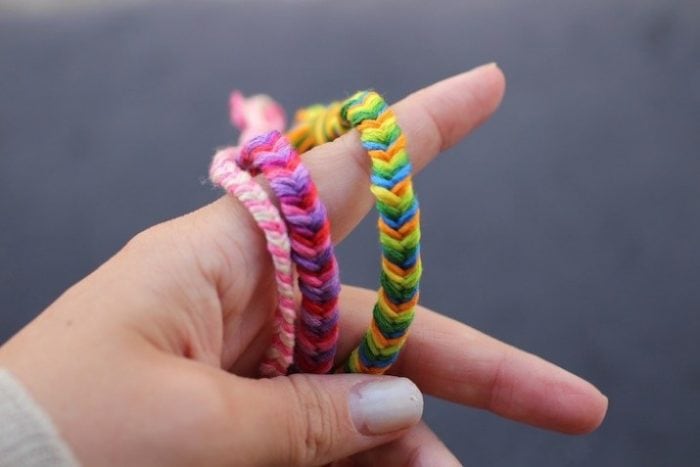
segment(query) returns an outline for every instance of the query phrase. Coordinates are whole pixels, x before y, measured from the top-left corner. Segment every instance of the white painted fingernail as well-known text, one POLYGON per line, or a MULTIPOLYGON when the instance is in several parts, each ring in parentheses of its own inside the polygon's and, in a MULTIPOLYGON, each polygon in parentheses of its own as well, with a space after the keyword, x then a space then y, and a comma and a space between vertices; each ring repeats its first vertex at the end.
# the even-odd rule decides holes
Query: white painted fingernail
POLYGON ((414 383, 407 378, 389 377, 381 377, 368 382, 360 383, 351 389, 349 400, 350 412, 356 429, 363 434, 372 435, 385 434, 413 426, 421 419, 423 408, 423 398, 421 393, 414 383))

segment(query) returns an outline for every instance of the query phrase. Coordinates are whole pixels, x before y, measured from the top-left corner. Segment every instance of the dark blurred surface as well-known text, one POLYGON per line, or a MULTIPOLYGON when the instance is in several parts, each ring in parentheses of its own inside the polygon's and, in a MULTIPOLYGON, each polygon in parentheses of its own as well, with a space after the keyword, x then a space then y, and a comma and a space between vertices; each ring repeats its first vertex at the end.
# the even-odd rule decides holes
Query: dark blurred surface
MULTIPOLYGON (((226 95, 235 86, 248 93, 265 92, 280 99, 289 111, 308 103, 342 97, 359 88, 376 87, 394 101, 414 89, 486 61, 497 60, 509 79, 505 104, 489 124, 433 164, 417 181, 424 214, 425 277, 422 303, 575 371, 598 385, 610 397, 610 413, 601 429, 587 437, 567 437, 508 422, 484 413, 431 400, 425 418, 466 465, 615 466, 695 466, 700 455, 700 344, 700 209, 700 3, 693 1, 596 0, 591 2, 522 1, 363 2, 150 4, 106 11, 65 12, 49 16, 21 16, 3 12, 0 21, 0 343, 21 327, 64 290, 114 253, 133 234, 150 225, 194 209, 219 195, 203 181, 212 148, 235 140, 227 122, 226 95)), ((374 226, 372 216, 339 248, 345 282, 375 287, 377 267, 374 226)))

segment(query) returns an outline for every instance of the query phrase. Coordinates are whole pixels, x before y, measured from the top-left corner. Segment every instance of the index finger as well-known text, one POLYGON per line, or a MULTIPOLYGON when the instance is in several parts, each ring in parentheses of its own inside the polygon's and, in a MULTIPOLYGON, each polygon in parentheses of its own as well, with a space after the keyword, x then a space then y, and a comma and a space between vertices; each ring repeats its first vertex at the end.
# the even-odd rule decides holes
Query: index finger
MULTIPOLYGON (((409 156, 416 172, 421 170, 442 151, 455 144, 488 118, 500 104, 505 88, 505 78, 496 64, 488 64, 439 82, 414 93, 392 106, 401 127, 407 138, 409 156)), ((206 228, 200 231, 198 251, 225 251, 223 259, 207 259, 209 274, 220 289, 227 291, 226 296, 245 304, 250 297, 250 292, 270 273, 269 264, 259 259, 265 250, 264 242, 253 221, 239 204, 227 197, 223 197, 196 212, 194 218, 203 220, 206 228), (242 266, 246 272, 244 279, 231 283, 231 277, 242 266)), ((303 159, 327 208, 334 243, 340 242, 362 219, 373 206, 373 198, 370 191, 370 158, 362 147, 357 132, 351 131, 331 143, 321 145, 304 154, 303 159)), ((226 307, 228 301, 222 298, 226 307)))
MULTIPOLYGON (((496 64, 487 64, 439 82, 414 93, 392 106, 400 126, 407 137, 408 151, 415 172, 419 172, 442 151, 454 145, 487 119, 496 110, 502 99, 505 88, 505 78, 496 64)), ((370 159, 360 143, 357 131, 351 131, 333 142, 319 146, 304 154, 303 161, 311 173, 328 211, 334 242, 339 242, 357 225, 372 207, 373 199, 369 190, 370 159)))

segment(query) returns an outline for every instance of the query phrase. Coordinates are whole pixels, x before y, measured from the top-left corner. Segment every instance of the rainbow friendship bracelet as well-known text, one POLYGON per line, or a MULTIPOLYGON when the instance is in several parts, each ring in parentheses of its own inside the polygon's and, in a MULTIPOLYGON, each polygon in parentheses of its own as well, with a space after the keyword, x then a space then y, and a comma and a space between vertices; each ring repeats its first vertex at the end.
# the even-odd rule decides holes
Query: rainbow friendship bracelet
POLYGON ((295 323, 296 315, 294 297, 291 250, 286 226, 277 209, 271 202, 267 194, 260 185, 253 180, 249 174, 238 167, 234 161, 239 150, 236 146, 217 151, 210 168, 210 179, 237 198, 249 211, 258 225, 264 233, 267 243, 267 248, 272 257, 276 275, 278 303, 273 325, 274 333, 272 342, 259 368, 260 376, 269 377, 286 375, 293 361, 293 351, 295 344, 295 323))
POLYGON ((378 224, 383 255, 378 298, 373 311, 373 321, 358 348, 353 351, 345 365, 346 371, 380 374, 385 372, 396 360, 406 340, 408 329, 413 319, 419 296, 419 285, 422 269, 420 254, 420 213, 412 182, 412 167, 406 148, 406 138, 398 125, 395 114, 380 95, 371 91, 360 91, 344 102, 340 115, 360 132, 360 138, 372 161, 371 176, 371 190, 376 200, 376 207, 380 214, 378 224))
POLYGON ((295 115, 295 126, 287 132, 287 137, 301 154, 316 146, 334 140, 351 129, 351 124, 341 116, 341 110, 343 103, 338 100, 327 105, 317 104, 304 108, 298 110, 295 115))
POLYGON ((343 371, 382 374, 395 362, 406 339, 408 329, 413 319, 419 296, 419 283, 422 271, 420 255, 420 220, 418 202, 413 189, 411 173, 412 167, 406 148, 406 139, 399 126, 393 112, 380 95, 372 91, 360 91, 342 103, 334 102, 328 106, 316 105, 298 111, 295 117, 296 126, 288 132, 289 138, 301 152, 338 137, 353 127, 359 131, 362 144, 371 158, 371 188, 380 215, 378 225, 383 256, 378 299, 373 310, 373 319, 359 346, 353 351, 343 367, 343 371))
POLYGON ((286 221, 290 236, 293 260, 297 266, 299 288, 302 295, 299 326, 296 334, 295 370, 308 373, 326 373, 332 371, 338 336, 338 297, 340 290, 339 272, 330 236, 330 226, 325 207, 319 199, 316 188, 307 169, 302 165, 300 157, 287 138, 276 130, 252 139, 243 147, 236 160, 239 167, 254 176, 261 173, 265 176, 278 199, 282 215, 286 221))

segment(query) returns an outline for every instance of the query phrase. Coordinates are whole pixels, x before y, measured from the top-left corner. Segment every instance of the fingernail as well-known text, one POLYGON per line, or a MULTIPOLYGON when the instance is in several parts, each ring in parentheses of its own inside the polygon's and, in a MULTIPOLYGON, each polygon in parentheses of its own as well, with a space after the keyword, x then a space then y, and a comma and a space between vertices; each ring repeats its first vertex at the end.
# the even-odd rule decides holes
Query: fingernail
POLYGON ((418 388, 409 379, 393 377, 382 377, 375 380, 358 384, 351 391, 349 399, 349 406, 352 419, 357 430, 365 435, 376 435, 389 433, 415 425, 421 418, 423 407, 423 398, 418 388))

